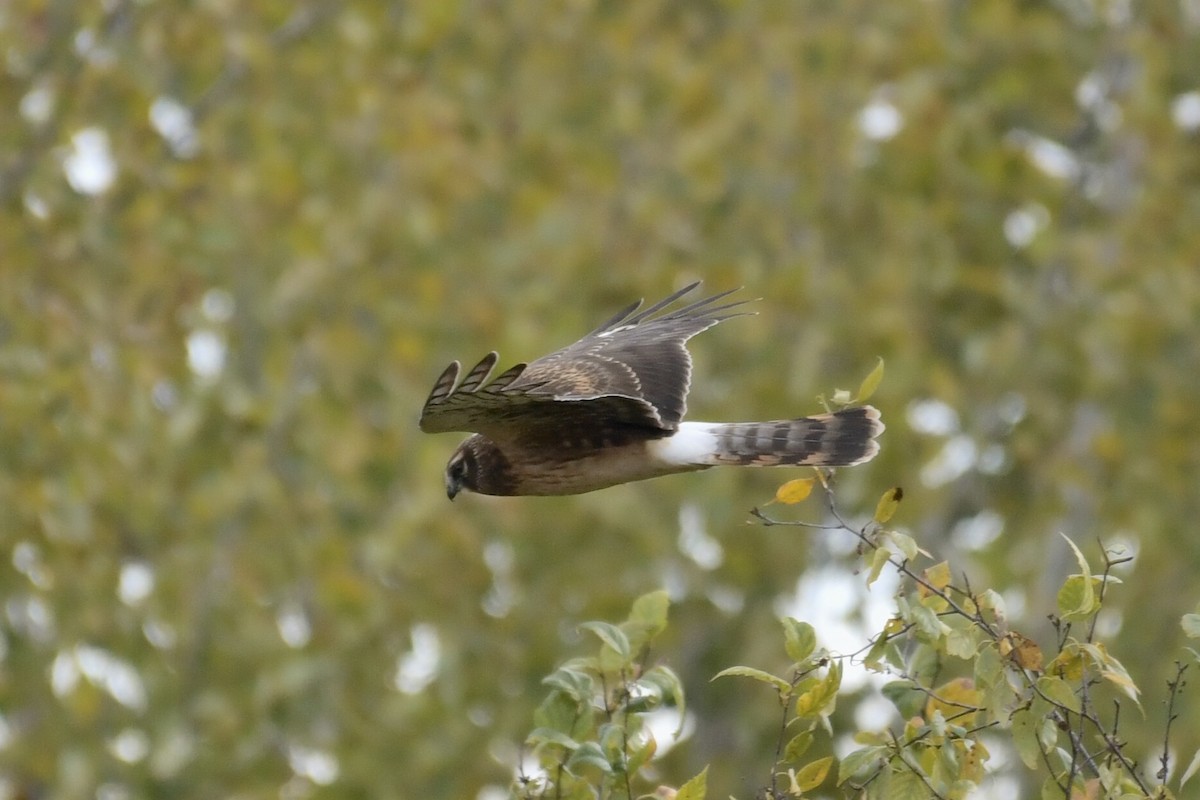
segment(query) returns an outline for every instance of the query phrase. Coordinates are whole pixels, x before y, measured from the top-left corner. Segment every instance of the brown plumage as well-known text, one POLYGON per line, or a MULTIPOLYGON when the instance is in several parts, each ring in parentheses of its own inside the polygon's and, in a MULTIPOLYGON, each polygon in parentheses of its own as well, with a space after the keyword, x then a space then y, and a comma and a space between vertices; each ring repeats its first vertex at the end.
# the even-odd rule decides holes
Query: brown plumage
POLYGON ((421 413, 420 427, 425 432, 474 431, 457 449, 446 467, 446 488, 451 499, 462 489, 494 495, 551 495, 580 493, 621 483, 724 464, 751 466, 795 465, 846 466, 869 460, 879 449, 874 439, 883 429, 877 409, 867 406, 799 419, 754 423, 683 422, 692 368, 686 340, 723 320, 746 312, 735 310, 746 301, 719 303, 732 292, 721 293, 669 312, 666 308, 699 284, 693 283, 640 313, 640 301, 629 306, 577 342, 526 365, 521 363, 492 378, 498 355, 492 351, 460 379, 461 365, 454 361, 436 381, 421 413))

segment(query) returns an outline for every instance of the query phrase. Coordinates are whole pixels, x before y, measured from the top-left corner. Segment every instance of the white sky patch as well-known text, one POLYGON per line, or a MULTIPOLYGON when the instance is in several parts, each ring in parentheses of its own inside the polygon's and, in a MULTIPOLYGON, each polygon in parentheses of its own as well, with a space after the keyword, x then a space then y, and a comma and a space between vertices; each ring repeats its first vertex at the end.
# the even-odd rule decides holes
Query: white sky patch
POLYGON ((481 606, 488 615, 498 619, 508 615, 518 602, 518 588, 512 577, 515 555, 510 543, 499 540, 495 540, 486 544, 483 551, 483 559, 493 576, 492 584, 481 602, 481 606))
POLYGON ((337 780, 340 770, 340 765, 335 755, 323 750, 289 742, 287 746, 287 754, 289 765, 296 774, 309 780, 313 783, 322 786, 328 786, 337 780))
POLYGON ((157 409, 161 411, 169 411, 173 409, 178 401, 178 392, 171 381, 164 379, 157 380, 151 390, 151 396, 152 402, 157 409))
POLYGON ((156 619, 151 619, 143 623, 142 630, 143 635, 150 644, 159 650, 168 650, 173 648, 177 642, 177 636, 173 627, 167 623, 156 619))
POLYGON ((149 109, 149 116, 151 124, 168 145, 173 154, 180 158, 189 158, 195 155, 199 148, 199 142, 192 113, 188 107, 171 97, 161 96, 154 100, 149 109))
POLYGON ((681 716, 677 708, 660 708, 645 715, 644 722, 649 728, 657 745, 654 759, 659 759, 681 742, 685 741, 691 737, 696 728, 695 717, 691 714, 687 714, 683 717, 681 726, 681 716), (680 731, 679 738, 675 736, 676 731, 680 731))
POLYGON ((79 56, 89 63, 96 66, 107 66, 115 62, 115 54, 111 49, 101 44, 95 30, 88 28, 78 30, 74 38, 74 49, 79 56))
POLYGON ((149 564, 143 561, 130 561, 122 565, 119 578, 117 593, 120 600, 127 605, 132 606, 137 605, 148 597, 155 587, 155 574, 149 564))
POLYGON ((1024 419, 1027 411, 1027 404, 1025 398, 1019 392, 1007 392, 1001 397, 997 407, 997 411, 1002 420, 1009 425, 1016 425, 1024 419))
POLYGON ((39 642, 50 643, 56 636, 56 627, 55 620, 49 607, 40 597, 33 595, 19 595, 8 599, 4 604, 4 612, 10 624, 15 630, 39 642))
POLYGON ((1033 165, 1047 175, 1053 178, 1072 181, 1078 179, 1082 172, 1082 165, 1074 153, 1068 148, 1060 143, 1046 137, 1027 131, 1018 129, 1009 133, 1008 140, 1022 149, 1033 165))
POLYGON ((311 641, 312 629, 310 621, 302 606, 296 603, 287 603, 279 611, 276 618, 277 627, 282 641, 288 646, 294 649, 302 648, 311 641))
POLYGON ((435 627, 427 623, 419 623, 413 627, 411 634, 412 648, 399 659, 393 683, 398 690, 407 694, 416 694, 422 692, 436 677, 441 663, 441 645, 440 638, 435 627))
POLYGON ((56 99, 53 91, 48 85, 40 85, 34 87, 23 96, 19 104, 19 112, 25 120, 35 126, 42 126, 50 120, 56 99))
POLYGON ((989 475, 999 475, 1007 471, 1010 465, 1010 460, 1007 452, 1004 447, 998 444, 991 444, 984 447, 980 452, 977 463, 978 472, 989 475))
POLYGON ((71 148, 61 163, 68 182, 75 191, 87 195, 98 195, 108 190, 115 181, 117 174, 117 165, 112 153, 107 132, 98 127, 88 127, 74 134, 71 139, 71 148))
POLYGON ((897 720, 899 715, 895 706, 887 698, 880 694, 868 694, 855 706, 854 713, 855 723, 859 730, 866 731, 880 731, 886 729, 893 721, 897 720))
POLYGON ((140 712, 145 710, 147 703, 146 690, 140 676, 132 666, 108 651, 94 646, 80 644, 69 650, 60 650, 52 663, 50 674, 51 689, 57 697, 65 697, 77 687, 81 678, 87 679, 89 683, 104 690, 118 702, 130 709, 140 712))
POLYGON ((1042 205, 1035 203, 1030 203, 1009 213, 1005 218, 1003 225, 1004 235, 1009 244, 1015 248, 1022 249, 1029 246, 1040 232, 1046 228, 1050 221, 1049 211, 1042 205))
POLYGON ((720 585, 711 585, 706 588, 705 595, 716 608, 728 616, 733 616, 741 611, 745 603, 745 597, 743 592, 730 586, 720 585))
POLYGON ((206 319, 215 324, 227 323, 232 317, 235 309, 235 300, 230 292, 223 288, 215 287, 206 291, 202 297, 200 307, 202 313, 206 319))
POLYGON ((1008 619, 1020 619, 1024 614, 1027 604, 1025 591, 1019 587, 1011 587, 1000 594, 1004 603, 1005 615, 1008 619))
POLYGON ((701 568, 710 571, 717 568, 723 563, 724 553, 722 545, 707 533, 703 511, 698 504, 688 502, 681 505, 679 512, 679 521, 680 531, 677 543, 679 550, 701 568))
POLYGON ((126 763, 133 764, 139 763, 148 755, 150 744, 146 733, 136 728, 126 728, 108 741, 108 748, 114 757, 126 763))
POLYGON ((188 363, 194 374, 201 378, 210 380, 216 378, 223 370, 225 363, 227 351, 225 340, 219 333, 209 330, 197 330, 189 334, 186 342, 188 363))
POLYGON ((11 559, 15 569, 26 577, 33 586, 42 589, 50 588, 52 582, 48 571, 43 563, 39 549, 34 543, 26 541, 20 541, 13 547, 11 559))
POLYGON ((1004 526, 1004 518, 995 511, 988 509, 973 516, 961 520, 955 524, 951 536, 955 545, 965 550, 974 551, 981 550, 996 539, 1002 534, 1004 526))
POLYGON ((924 486, 934 488, 947 484, 961 477, 977 463, 978 449, 974 441, 966 434, 959 434, 947 440, 937 455, 920 469, 920 478, 924 486))
MULTIPOLYGON (((900 581, 894 570, 885 569, 871 587, 867 587, 860 576, 849 574, 843 566, 830 564, 805 573, 799 580, 794 594, 777 602, 775 610, 778 614, 812 622, 817 630, 819 644, 835 654, 846 654, 858 651, 881 629, 894 612, 894 596, 900 581)), ((844 659, 843 688, 850 693, 869 683, 880 685, 891 678, 873 673, 844 659)))
POLYGON ((1171 106, 1171 114, 1172 120, 1177 127, 1189 133, 1195 133, 1200 131, 1200 91, 1194 90, 1179 94, 1173 100, 1171 106))
POLYGON ((872 100, 860 110, 857 120, 860 132, 869 139, 876 141, 884 141, 889 140, 897 135, 903 127, 904 119, 898 108, 882 96, 878 96, 872 100))
POLYGON ((940 400, 929 398, 911 401, 906 408, 906 416, 909 426, 916 432, 936 436, 944 436, 957 432, 960 428, 958 413, 949 405, 940 400))
POLYGON ((41 220, 45 220, 49 218, 50 214, 50 210, 49 206, 41 196, 31 191, 27 191, 23 196, 23 201, 25 209, 34 217, 41 220))

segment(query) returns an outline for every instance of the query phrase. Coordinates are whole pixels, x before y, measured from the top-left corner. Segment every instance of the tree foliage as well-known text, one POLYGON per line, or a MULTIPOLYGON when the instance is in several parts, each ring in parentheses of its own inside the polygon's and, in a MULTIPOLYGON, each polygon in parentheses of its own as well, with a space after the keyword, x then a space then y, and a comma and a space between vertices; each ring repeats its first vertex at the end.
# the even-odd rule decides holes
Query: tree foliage
MULTIPOLYGON (((1172 770, 1171 725, 1180 717, 1176 705, 1186 671, 1200 660, 1194 649, 1166 685, 1160 769, 1151 775, 1154 764, 1142 764, 1121 729, 1122 699, 1144 716, 1139 686, 1096 633, 1096 622, 1114 578, 1110 569, 1123 561, 1106 552, 1103 573, 1096 577, 1083 553, 1068 539, 1080 571, 1066 577, 1058 591, 1053 658, 1048 660, 1037 642, 1011 626, 1000 594, 955 584, 947 561, 918 570, 914 564, 928 557, 908 535, 886 528, 882 513, 861 527, 853 527, 837 509, 827 475, 821 475, 830 523, 776 519, 755 508, 753 514, 767 526, 785 525, 856 537, 867 584, 875 582, 882 564, 904 577, 892 616, 854 653, 836 653, 818 646, 818 633, 811 623, 783 616, 783 649, 790 663, 782 675, 743 665, 724 668, 714 678, 747 678, 772 688, 782 710, 772 766, 754 796, 770 800, 808 796, 827 783, 843 797, 963 800, 987 785, 995 751, 1004 751, 1040 783, 1040 798, 1166 799, 1183 790, 1200 765, 1198 750, 1184 771, 1172 770), (839 757, 808 754, 819 736, 828 749, 838 732, 832 723, 847 664, 889 679, 877 691, 893 705, 898 722, 883 729, 851 729, 853 744, 839 757)), ((520 773, 511 793, 522 800, 649 797, 643 785, 654 780, 648 756, 657 744, 647 725, 648 714, 666 703, 684 711, 683 689, 674 673, 661 664, 647 667, 652 636, 639 636, 635 646, 618 627, 592 621, 581 626, 597 633, 602 642, 598 656, 567 662, 544 680, 553 688, 537 713, 551 727, 538 727, 525 740, 538 756, 538 774, 520 773)), ((661 591, 638 599, 625 626, 641 632, 645 606, 654 605, 654 635, 666 628, 666 594, 661 591)), ((680 787, 658 786, 654 797, 697 800, 707 797, 707 768, 680 787)), ((889 489, 878 505, 890 517, 900 492, 889 489)), ((1200 636, 1191 614, 1180 622, 1190 638, 1200 636)))

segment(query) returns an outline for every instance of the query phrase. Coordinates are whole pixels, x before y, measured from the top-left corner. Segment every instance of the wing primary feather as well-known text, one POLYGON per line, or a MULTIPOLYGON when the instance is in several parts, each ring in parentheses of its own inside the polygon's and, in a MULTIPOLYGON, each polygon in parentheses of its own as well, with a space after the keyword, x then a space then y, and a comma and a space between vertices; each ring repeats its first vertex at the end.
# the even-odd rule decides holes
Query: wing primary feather
POLYGON ((425 403, 426 407, 443 402, 453 392, 461 367, 460 361, 455 360, 446 368, 436 381, 425 403))
MULTIPOLYGON (((643 311, 631 319, 627 320, 626 324, 637 324, 649 318, 695 288, 700 285, 701 281, 695 281, 643 311)), ((725 295, 717 295, 720 297, 725 295)))
POLYGON ((680 318, 691 316, 698 316, 701 311, 707 316, 749 302, 745 300, 737 301, 723 305, 714 307, 714 303, 739 290, 740 286, 703 299, 677 310, 666 316, 667 319, 680 318))
POLYGON ((528 364, 525 363, 518 363, 504 372, 493 380, 485 387, 483 391, 493 393, 498 393, 506 388, 523 373, 528 364))
POLYGON ((498 360, 498 355, 497 351, 492 351, 471 369, 463 380, 455 389, 453 393, 471 393, 476 391, 487 379, 498 360))
POLYGON ((615 314, 615 315, 584 337, 585 338, 597 335, 624 322, 626 318, 640 307, 644 299, 639 299, 615 314))

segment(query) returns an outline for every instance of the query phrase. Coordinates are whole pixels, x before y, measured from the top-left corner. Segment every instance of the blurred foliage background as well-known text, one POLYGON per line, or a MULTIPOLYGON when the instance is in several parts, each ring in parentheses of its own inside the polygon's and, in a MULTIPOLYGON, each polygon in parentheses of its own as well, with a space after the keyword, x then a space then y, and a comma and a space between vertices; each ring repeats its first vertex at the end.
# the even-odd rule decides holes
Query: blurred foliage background
MULTIPOLYGON (((681 782, 709 761, 712 796, 752 796, 770 766, 778 710, 761 688, 708 678, 735 662, 783 668, 776 617, 815 570, 850 572, 852 559, 818 536, 745 525, 746 513, 795 472, 716 470, 562 499, 445 499, 440 471, 457 439, 420 435, 415 416, 444 364, 499 349, 506 364, 535 357, 588 331, 633 297, 658 297, 697 277, 712 291, 743 285, 759 311, 698 337, 692 418, 755 419, 814 412, 818 393, 854 386, 882 355, 889 372, 875 400, 890 425, 877 461, 839 475, 841 506, 866 514, 889 485, 907 489, 898 522, 978 586, 1002 589, 1018 627, 1052 647, 1053 590, 1074 567, 1061 530, 1099 561, 1099 541, 1136 555, 1104 617, 1104 634, 1146 692, 1146 719, 1129 710, 1122 727, 1145 762, 1161 743, 1164 685, 1182 643, 1178 617, 1200 601, 1200 425, 1200 7, 1194 2, 1054 2, 504 2, 280 3, 15 0, 1 7, 0 246, 0 789, 7 798, 292 797, 492 798, 503 794, 552 666, 579 651, 579 620, 623 617, 633 596, 666 585, 675 603, 659 657, 679 672, 690 693, 689 736, 661 760, 663 782, 681 782)), ((829 618, 858 615, 857 579, 830 587, 829 618)), ((863 704, 839 703, 842 726, 887 724, 862 688, 863 704)), ((1174 743, 1186 757, 1200 745, 1200 726, 1181 722, 1174 743)), ((820 633, 830 624, 819 601, 807 616, 820 633)), ((1195 697, 1185 694, 1184 720, 1200 719, 1195 697)))

